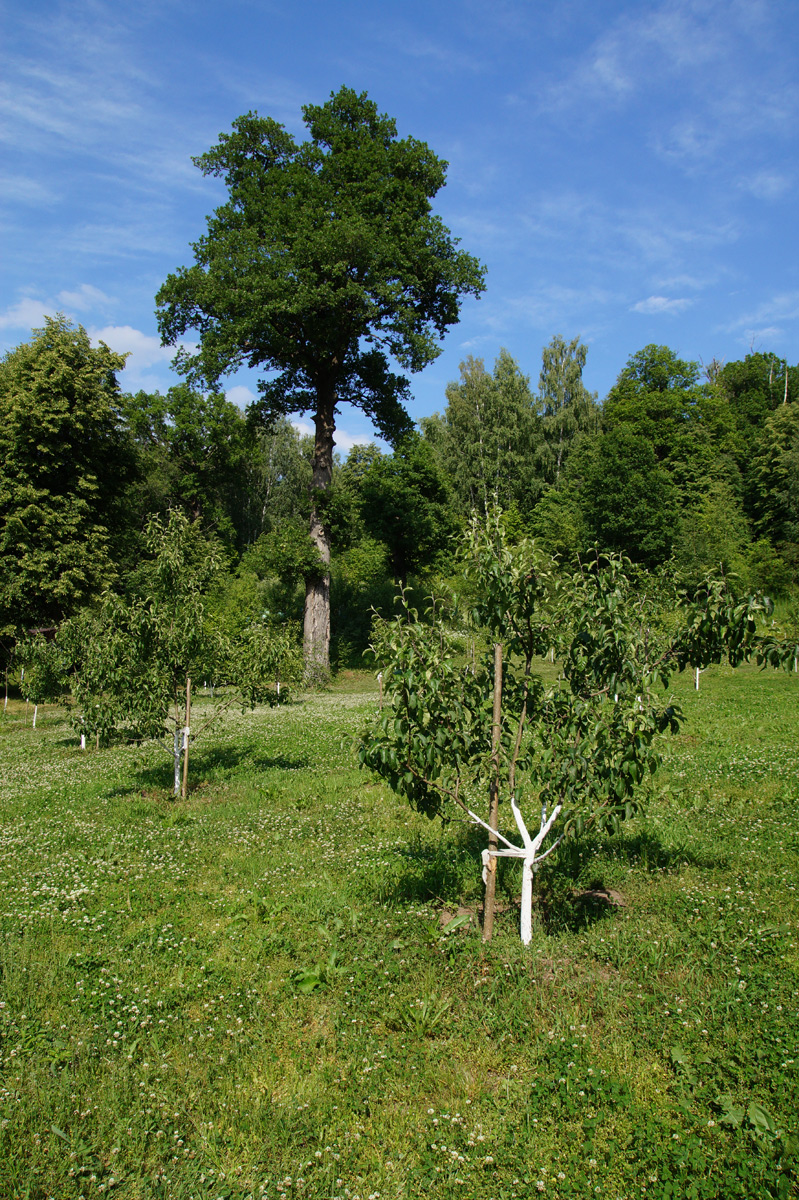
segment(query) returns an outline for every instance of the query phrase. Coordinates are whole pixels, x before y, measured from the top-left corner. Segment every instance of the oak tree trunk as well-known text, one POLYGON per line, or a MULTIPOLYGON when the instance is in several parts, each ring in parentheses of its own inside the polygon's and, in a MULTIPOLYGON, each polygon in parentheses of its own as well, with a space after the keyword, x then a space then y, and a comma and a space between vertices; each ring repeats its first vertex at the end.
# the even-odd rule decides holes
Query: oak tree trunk
POLYGON ((306 580, 303 647, 306 669, 311 673, 329 670, 330 614, 330 537, 325 521, 325 499, 331 485, 332 475, 335 421, 335 394, 332 386, 318 388, 318 400, 315 421, 315 440, 312 467, 312 507, 310 525, 310 534, 324 569, 306 580))

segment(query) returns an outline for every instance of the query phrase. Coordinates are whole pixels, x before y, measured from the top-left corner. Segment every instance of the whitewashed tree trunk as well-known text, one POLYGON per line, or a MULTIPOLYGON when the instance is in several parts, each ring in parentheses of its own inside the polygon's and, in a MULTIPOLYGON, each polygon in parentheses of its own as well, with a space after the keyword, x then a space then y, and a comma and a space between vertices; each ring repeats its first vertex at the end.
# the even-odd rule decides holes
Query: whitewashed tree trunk
POLYGON ((34 704, 33 717, 32 727, 35 729, 36 728, 38 707, 38 703, 34 704))
POLYGON ((177 727, 174 732, 174 745, 173 749, 174 759, 174 795, 178 796, 180 792, 181 780, 181 752, 182 730, 177 727))
POLYGON ((183 731, 183 773, 181 791, 181 797, 184 801, 187 795, 188 779, 189 751, 190 726, 191 706, 191 680, 188 675, 186 679, 185 724, 183 731))
POLYGON ((562 810, 562 804, 558 804, 549 817, 544 806, 541 811, 540 829, 533 839, 530 834, 514 797, 511 797, 511 807, 523 843, 521 847, 516 846, 471 811, 467 810, 471 819, 494 834, 496 838, 504 843, 504 848, 495 850, 485 849, 482 854, 484 883, 487 878, 488 864, 492 856, 522 858, 523 865, 520 928, 520 936, 524 945, 529 945, 532 939, 532 891, 533 875, 542 861, 557 848, 563 837, 563 833, 542 853, 541 848, 556 822, 562 810))

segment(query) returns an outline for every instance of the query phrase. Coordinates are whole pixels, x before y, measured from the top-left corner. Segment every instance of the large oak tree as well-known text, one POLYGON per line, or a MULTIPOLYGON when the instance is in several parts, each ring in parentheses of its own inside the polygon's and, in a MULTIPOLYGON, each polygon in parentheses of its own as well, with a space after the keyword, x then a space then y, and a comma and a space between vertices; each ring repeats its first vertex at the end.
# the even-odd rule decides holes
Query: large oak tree
POLYGON ((208 220, 208 232, 193 245, 195 264, 169 276, 157 295, 159 326, 164 342, 173 344, 191 329, 200 333, 197 352, 179 351, 177 365, 191 379, 210 385, 244 363, 268 373, 260 385, 260 408, 267 421, 297 411, 314 413, 313 507, 310 529, 322 566, 307 582, 304 640, 307 661, 328 665, 330 536, 325 523, 324 500, 331 484, 336 408, 344 400, 362 408, 391 442, 409 431, 407 379, 391 371, 391 357, 406 371, 420 371, 440 353, 438 340, 458 318, 462 296, 483 290, 484 270, 474 257, 462 251, 429 203, 445 182, 446 165, 420 140, 397 137, 396 124, 363 94, 343 87, 324 104, 302 107, 310 138, 299 145, 277 121, 250 113, 235 120, 232 133, 220 135, 219 144, 194 161, 204 173, 224 179, 229 199, 208 220))

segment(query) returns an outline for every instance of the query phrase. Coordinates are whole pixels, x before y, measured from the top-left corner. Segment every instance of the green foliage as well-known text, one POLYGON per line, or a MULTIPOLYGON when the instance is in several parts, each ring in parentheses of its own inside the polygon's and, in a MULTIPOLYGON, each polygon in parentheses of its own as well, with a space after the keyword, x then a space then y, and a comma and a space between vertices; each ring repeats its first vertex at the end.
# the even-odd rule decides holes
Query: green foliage
POLYGON ((528 523, 530 533, 539 545, 563 562, 574 563, 579 553, 588 543, 587 530, 578 492, 570 487, 545 487, 528 523))
POLYGON ((361 762, 385 778, 392 788, 427 816, 444 815, 452 803, 467 811, 479 807, 498 768, 505 797, 520 806, 539 805, 544 813, 560 812, 563 830, 580 834, 592 826, 610 830, 637 811, 637 797, 646 779, 657 770, 663 755, 657 734, 678 731, 682 713, 662 695, 674 672, 689 664, 703 667, 726 656, 733 666, 751 655, 763 602, 754 597, 739 603, 722 580, 701 586, 692 600, 682 597, 684 617, 676 630, 666 613, 679 598, 617 556, 594 556, 569 577, 559 577, 555 563, 529 542, 509 546, 497 513, 483 523, 473 520, 463 554, 474 586, 474 626, 504 647, 503 712, 498 762, 491 757, 493 675, 490 656, 474 667, 458 655, 450 615, 439 604, 430 610, 425 621, 408 608, 392 621, 376 621, 374 651, 384 676, 385 706, 360 745, 361 762), (551 648, 562 663, 562 675, 551 685, 534 673, 534 664, 551 648))
POLYGON ((582 463, 581 506, 589 537, 602 548, 620 553, 649 567, 660 565, 670 557, 679 512, 679 494, 667 470, 659 465, 649 435, 637 432, 631 424, 624 422, 601 434, 586 450, 582 463))
POLYGON ((184 726, 187 679, 232 685, 219 703, 226 708, 236 699, 245 707, 278 700, 277 683, 289 684, 302 676, 295 631, 268 627, 258 620, 230 629, 208 607, 210 587, 219 581, 223 562, 220 546, 204 536, 198 523, 191 523, 179 510, 172 510, 166 523, 152 517, 145 537, 152 557, 143 569, 146 586, 142 595, 127 601, 109 592, 97 614, 83 614, 64 628, 59 640, 71 656, 72 692, 79 706, 78 729, 107 736, 119 727, 135 738, 159 738, 184 726))
POLYGON ((114 576, 111 554, 112 537, 122 522, 119 497, 132 468, 129 446, 119 427, 119 397, 116 375, 124 366, 125 357, 112 352, 105 344, 92 348, 87 332, 60 317, 46 319, 44 328, 34 331, 31 341, 8 353, 0 364, 0 632, 51 626, 99 594, 114 576))
POLYGON ((320 370, 332 371, 338 399, 364 404, 385 432, 397 433, 397 400, 405 384, 388 373, 382 351, 358 346, 362 337, 384 348, 408 369, 418 370, 437 355, 436 339, 457 319, 460 292, 480 292, 483 272, 472 257, 456 249, 442 222, 431 214, 429 201, 444 184, 444 165, 421 141, 397 139, 395 123, 363 95, 342 87, 324 106, 304 105, 303 114, 311 139, 300 146, 273 120, 250 113, 235 120, 232 134, 221 134, 219 144, 195 161, 203 173, 224 179, 230 198, 209 221, 209 234, 194 245, 196 265, 169 278, 158 295, 159 320, 165 340, 172 341, 193 326, 203 330, 197 355, 180 357, 185 368, 213 380, 242 360, 284 371, 278 382, 261 388, 269 404, 314 407, 320 370))
POLYGON ((581 434, 597 432, 599 424, 599 412, 595 395, 590 394, 581 381, 587 355, 587 348, 577 337, 566 343, 562 336, 556 335, 543 350, 542 365, 539 381, 539 401, 542 420, 543 442, 538 455, 539 468, 547 484, 558 485, 575 441, 581 434))
POLYGON ((21 684, 21 689, 27 698, 37 704, 46 702, 55 703, 63 702, 69 691, 67 676, 68 668, 68 661, 61 647, 53 638, 38 634, 26 638, 17 644, 14 656, 15 664, 24 674, 24 680, 21 684))
POLYGON ((756 517, 755 523, 757 530, 770 538, 774 544, 787 543, 795 549, 799 543, 799 403, 781 405, 766 418, 752 461, 752 475, 757 485, 757 497, 755 501, 756 517))
POLYGON ((123 412, 138 455, 138 479, 131 491, 131 501, 143 526, 151 513, 165 514, 170 508, 179 508, 193 520, 199 520, 229 547, 242 544, 249 530, 243 526, 248 507, 249 462, 255 457, 251 431, 238 408, 219 393, 204 394, 181 384, 170 389, 165 396, 142 392, 122 398, 123 412))
POLYGON ((468 358, 460 364, 460 381, 448 383, 446 390, 447 406, 443 415, 423 420, 422 425, 425 437, 449 476, 461 515, 465 517, 475 508, 484 512, 496 502, 506 509, 514 505, 526 513, 534 502, 540 488, 540 480, 531 466, 541 439, 540 423, 529 381, 507 350, 502 349, 495 362, 493 372, 489 375, 482 359, 468 358))
POLYGON ((681 360, 666 346, 649 345, 631 357, 605 401, 602 416, 603 429, 609 433, 622 425, 652 448, 657 466, 665 470, 684 501, 690 498, 708 476, 718 455, 731 445, 733 424, 728 405, 717 389, 700 383, 698 364, 681 360))
POLYGON ((436 567, 447 553, 448 543, 457 528, 449 503, 450 497, 445 477, 438 467, 431 448, 415 433, 402 440, 392 455, 376 457, 362 476, 358 496, 363 524, 368 534, 386 545, 393 576, 405 582, 409 574, 436 567))
MULTIPOLYGON (((686 582, 695 585, 710 574, 719 573, 736 576, 746 584, 749 580, 750 549, 751 543, 748 525, 738 498, 725 480, 716 478, 707 481, 696 500, 681 516, 674 547, 675 563, 686 582)), ((764 574, 762 569, 754 582, 756 587, 761 587, 764 574)))

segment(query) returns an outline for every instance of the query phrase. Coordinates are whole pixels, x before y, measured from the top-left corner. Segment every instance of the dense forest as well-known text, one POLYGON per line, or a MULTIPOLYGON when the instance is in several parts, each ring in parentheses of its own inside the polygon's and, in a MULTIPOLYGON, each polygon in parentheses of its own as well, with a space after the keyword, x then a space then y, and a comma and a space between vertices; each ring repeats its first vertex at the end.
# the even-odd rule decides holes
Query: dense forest
MULTIPOLYGON (((688 587, 718 568, 776 597, 790 595, 799 578, 799 368, 763 351, 704 368, 654 344, 632 354, 603 402, 583 386, 586 345, 557 336, 544 348, 537 386, 505 349, 491 367, 470 356, 447 388, 440 411, 385 450, 372 443, 337 458, 323 513, 331 541, 332 663, 360 666, 374 607, 390 606, 398 581, 425 589, 453 572, 459 537, 472 511, 500 502, 510 536, 532 535, 569 565, 593 546, 618 551, 650 569, 668 565, 688 587)), ((271 422, 257 402, 244 413, 221 394, 203 394, 180 382, 164 395, 124 392, 124 357, 92 344, 84 329, 56 316, 0 362, 0 630, 5 658, 30 630, 52 628, 110 592, 133 599, 148 586, 146 531, 152 516, 180 510, 222 557, 207 603, 221 627, 300 620, 305 578, 319 567, 310 535, 312 439, 302 438, 286 416, 271 422)))

